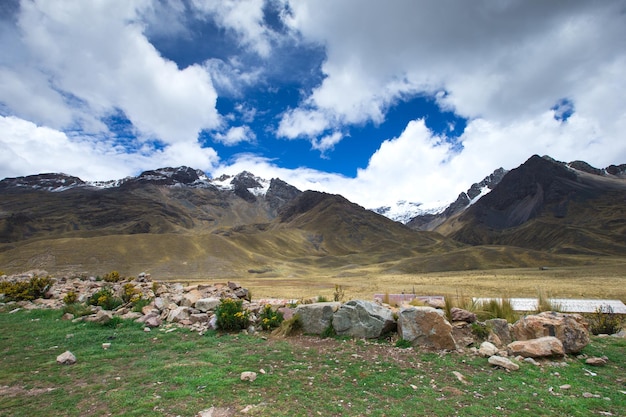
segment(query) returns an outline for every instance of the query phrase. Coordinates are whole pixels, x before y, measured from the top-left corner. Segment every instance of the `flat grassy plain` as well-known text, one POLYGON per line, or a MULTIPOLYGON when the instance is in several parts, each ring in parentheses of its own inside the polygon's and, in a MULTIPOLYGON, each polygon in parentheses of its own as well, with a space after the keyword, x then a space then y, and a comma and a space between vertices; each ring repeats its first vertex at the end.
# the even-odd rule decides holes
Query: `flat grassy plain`
POLYGON ((540 366, 522 363, 520 371, 510 372, 490 367, 486 359, 466 354, 433 352, 396 348, 392 341, 367 341, 302 336, 280 338, 267 334, 256 336, 212 332, 202 335, 175 327, 144 332, 142 326, 133 322, 122 322, 113 328, 91 323, 75 323, 60 320, 61 312, 52 310, 23 310, 9 314, 6 306, 0 314, 0 416, 195 416, 200 411, 214 407, 214 416, 443 416, 623 416, 626 409, 626 339, 594 337, 582 353, 589 356, 608 356, 608 365, 589 370, 582 357, 551 358, 540 366), (72 351, 79 359, 75 365, 57 365, 54 358, 66 350, 72 351), (256 371, 259 377, 253 382, 239 380, 243 371, 256 371), (102 343, 112 343, 109 349, 102 349, 102 343), (460 373, 464 382, 452 372, 460 373))
POLYGON ((336 285, 341 285, 345 292, 346 299, 358 298, 371 300, 375 293, 415 293, 419 295, 435 295, 477 297, 536 297, 540 290, 552 297, 569 298, 618 299, 626 302, 626 260, 612 258, 595 262, 590 265, 555 267, 542 270, 538 267, 439 272, 413 274, 405 273, 387 273, 371 268, 352 267, 330 273, 318 273, 312 270, 306 276, 294 273, 290 276, 266 274, 248 274, 234 279, 251 290, 254 298, 264 297, 303 298, 322 295, 331 300, 336 285))

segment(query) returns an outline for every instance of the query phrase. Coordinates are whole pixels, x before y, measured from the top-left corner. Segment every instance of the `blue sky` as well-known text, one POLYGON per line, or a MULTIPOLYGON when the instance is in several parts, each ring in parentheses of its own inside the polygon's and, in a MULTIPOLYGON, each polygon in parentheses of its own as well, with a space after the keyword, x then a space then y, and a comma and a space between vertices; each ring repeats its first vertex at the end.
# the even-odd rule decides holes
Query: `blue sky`
POLYGON ((214 176, 248 170, 264 178, 279 177, 301 189, 313 189, 340 194, 370 209, 404 199, 430 205, 445 204, 498 167, 513 169, 535 153, 566 161, 581 159, 599 167, 626 162, 626 79, 626 2, 617 0, 532 2, 517 0, 502 2, 335 0, 109 0, 95 1, 7 0, 0 7, 0 178, 46 172, 64 172, 89 180, 116 179, 158 167, 188 165, 214 176))

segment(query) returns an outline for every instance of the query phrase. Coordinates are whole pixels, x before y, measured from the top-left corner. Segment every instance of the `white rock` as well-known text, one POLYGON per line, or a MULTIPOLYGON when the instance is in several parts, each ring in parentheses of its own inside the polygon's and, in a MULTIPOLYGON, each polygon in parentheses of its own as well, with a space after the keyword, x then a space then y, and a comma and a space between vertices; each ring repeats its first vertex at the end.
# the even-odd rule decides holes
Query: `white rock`
POLYGON ((486 357, 490 357, 496 355, 498 351, 498 349, 493 343, 487 341, 483 342, 482 342, 479 348, 478 352, 481 356, 486 357))
POLYGON ((248 371, 244 371, 246 372, 242 372, 240 378, 243 381, 248 381, 252 382, 257 379, 257 374, 256 372, 248 371))
POLYGON ((501 367, 508 370, 512 370, 514 371, 519 370, 519 365, 518 365, 514 363, 510 360, 509 359, 498 356, 491 356, 488 360, 488 362, 492 365, 501 367))
POLYGON ((75 364, 77 360, 74 354, 73 354, 69 351, 67 351, 61 354, 62 355, 57 356, 56 361, 58 364, 69 365, 75 364))

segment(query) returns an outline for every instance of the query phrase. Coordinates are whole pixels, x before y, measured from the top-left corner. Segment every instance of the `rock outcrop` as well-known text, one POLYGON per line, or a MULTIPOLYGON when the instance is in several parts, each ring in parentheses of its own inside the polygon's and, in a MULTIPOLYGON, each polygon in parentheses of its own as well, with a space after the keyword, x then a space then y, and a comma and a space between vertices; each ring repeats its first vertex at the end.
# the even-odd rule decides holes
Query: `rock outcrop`
POLYGON ((458 348, 452 334, 452 327, 445 317, 443 311, 430 307, 413 307, 400 310, 398 320, 398 331, 400 338, 409 341, 414 346, 420 346, 442 350, 454 350, 458 348))
POLYGON ((536 339, 547 336, 552 336, 558 338, 563 344, 564 352, 568 354, 580 352, 590 341, 586 320, 580 314, 568 314, 556 312, 544 312, 536 315, 529 315, 522 318, 515 323, 512 327, 512 332, 515 339, 521 341, 525 340, 536 339))
POLYGON ((338 335, 345 335, 360 338, 377 338, 396 329, 396 324, 391 310, 372 302, 360 300, 352 300, 344 304, 334 313, 332 321, 333 327, 338 335))

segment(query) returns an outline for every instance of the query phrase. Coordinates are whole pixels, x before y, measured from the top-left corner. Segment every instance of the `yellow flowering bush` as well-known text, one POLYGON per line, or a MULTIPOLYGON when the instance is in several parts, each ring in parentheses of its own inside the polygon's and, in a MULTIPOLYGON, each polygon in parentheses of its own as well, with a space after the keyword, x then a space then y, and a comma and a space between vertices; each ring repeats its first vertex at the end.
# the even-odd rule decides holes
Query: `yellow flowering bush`
POLYGON ((222 300, 215 313, 217 318, 217 327, 222 330, 229 331, 233 331, 247 328, 249 324, 249 312, 243 309, 243 304, 242 300, 236 300, 227 298, 222 300))
POLYGON ((282 322, 284 318, 282 313, 278 311, 274 311, 270 304, 266 304, 261 312, 260 317, 260 321, 261 327, 265 330, 269 330, 278 327, 282 322))

